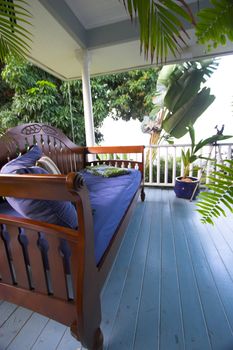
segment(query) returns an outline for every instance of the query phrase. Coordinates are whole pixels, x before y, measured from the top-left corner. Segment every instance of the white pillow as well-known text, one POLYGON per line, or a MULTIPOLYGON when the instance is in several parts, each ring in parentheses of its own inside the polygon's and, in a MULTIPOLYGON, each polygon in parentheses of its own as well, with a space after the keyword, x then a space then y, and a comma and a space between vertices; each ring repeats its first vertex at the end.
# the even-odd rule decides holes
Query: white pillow
POLYGON ((52 159, 47 156, 42 156, 36 163, 36 165, 42 168, 48 172, 48 173, 55 174, 61 174, 60 170, 59 169, 55 163, 54 163, 52 159))

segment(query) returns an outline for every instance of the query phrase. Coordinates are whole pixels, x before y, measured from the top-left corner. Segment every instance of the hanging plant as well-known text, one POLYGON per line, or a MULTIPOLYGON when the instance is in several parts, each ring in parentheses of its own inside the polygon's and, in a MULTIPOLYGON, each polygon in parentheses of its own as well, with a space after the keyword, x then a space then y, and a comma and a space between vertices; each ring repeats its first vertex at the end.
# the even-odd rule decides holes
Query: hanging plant
POLYGON ((9 53, 19 56, 27 56, 30 50, 31 34, 27 28, 27 27, 31 25, 30 22, 31 15, 27 8, 27 4, 25 0, 19 0, 15 1, 11 0, 0 0, 0 61, 4 62, 9 53))
POLYGON ((210 6, 206 6, 197 12, 197 24, 190 5, 184 0, 179 0, 175 1, 169 0, 119 0, 123 2, 132 20, 138 21, 140 34, 141 52, 143 49, 146 59, 150 55, 152 62, 155 56, 156 63, 161 62, 166 62, 169 52, 175 57, 181 53, 183 47, 188 45, 189 35, 187 30, 184 26, 185 22, 190 23, 196 30, 195 34, 199 43, 208 45, 208 49, 215 48, 219 45, 225 45, 228 40, 233 41, 233 0, 210 0, 210 6))
POLYGON ((183 20, 190 22, 195 24, 195 20, 189 7, 184 0, 177 0, 184 6, 182 7, 171 0, 162 0, 156 1, 152 0, 122 0, 132 20, 138 17, 140 31, 141 51, 143 50, 146 58, 150 55, 153 62, 155 52, 156 54, 156 62, 166 62, 169 50, 175 56, 179 53, 183 44, 187 45, 186 41, 189 37, 188 33, 184 27, 183 20))

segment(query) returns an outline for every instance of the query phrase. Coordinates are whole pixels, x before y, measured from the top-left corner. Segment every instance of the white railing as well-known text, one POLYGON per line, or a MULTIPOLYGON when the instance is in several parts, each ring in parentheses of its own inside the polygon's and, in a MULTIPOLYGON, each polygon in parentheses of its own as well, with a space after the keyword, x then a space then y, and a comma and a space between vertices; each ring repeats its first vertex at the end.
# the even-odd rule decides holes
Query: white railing
MULTIPOLYGON (((188 143, 183 145, 153 145, 145 147, 145 185, 164 187, 174 186, 176 176, 182 176, 184 168, 181 159, 181 150, 186 150, 191 147, 188 143)), ((203 147, 199 153, 204 157, 216 159, 218 163, 225 159, 233 159, 233 143, 220 143, 213 146, 210 145, 203 147)), ((200 178, 203 167, 206 171, 202 177, 202 186, 209 181, 205 177, 209 175, 213 167, 213 162, 203 159, 199 159, 192 165, 189 176, 195 176, 200 178)))

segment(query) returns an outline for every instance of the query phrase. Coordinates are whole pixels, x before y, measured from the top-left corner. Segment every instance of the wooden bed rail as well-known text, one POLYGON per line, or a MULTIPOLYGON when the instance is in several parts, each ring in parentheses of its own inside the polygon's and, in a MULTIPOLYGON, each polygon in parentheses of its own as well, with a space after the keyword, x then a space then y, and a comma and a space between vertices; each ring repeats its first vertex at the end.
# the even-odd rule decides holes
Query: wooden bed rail
POLYGON ((115 258, 133 209, 140 193, 143 202, 145 198, 143 182, 144 166, 144 146, 80 147, 71 142, 60 130, 51 126, 39 123, 19 125, 11 129, 0 139, 0 167, 35 145, 41 148, 43 154, 51 158, 61 171, 62 175, 0 174, 0 196, 55 201, 53 200, 70 201, 76 206, 78 218, 78 226, 76 230, 30 219, 7 215, 0 212, 0 299, 6 300, 28 308, 69 326, 73 335, 81 342, 83 346, 91 350, 103 350, 103 337, 100 329, 101 315, 100 293, 115 258), (142 182, 138 187, 107 248, 100 261, 96 265, 94 241, 94 232, 93 215, 88 190, 79 171, 89 165, 104 164, 114 166, 140 169, 142 174, 142 182), (64 240, 68 246, 68 256, 63 247, 64 240), (48 244, 43 247, 42 240, 48 244))
POLYGON ((88 154, 107 154, 120 153, 118 154, 127 153, 143 153, 144 149, 144 146, 96 146, 94 147, 85 147, 85 152, 88 154))
POLYGON ((144 177, 144 148, 146 147, 142 146, 105 146, 85 147, 86 161, 85 165, 97 165, 104 164, 116 167, 139 169, 142 174, 142 181, 144 177), (88 155, 103 155, 107 156, 103 158, 98 157, 98 159, 89 160, 88 155), (139 159, 137 158, 139 154, 139 159), (133 155, 133 158, 130 156, 133 155), (135 157, 136 154, 136 159, 135 157))
POLYGON ((101 342, 101 336, 99 326, 101 317, 100 300, 100 283, 98 279, 98 270, 96 266, 94 248, 94 234, 92 214, 88 191, 80 174, 71 173, 67 175, 10 175, 0 174, 0 195, 27 198, 54 200, 67 200, 75 202, 78 216, 78 229, 76 230, 43 222, 0 214, 0 298, 13 302, 45 315, 71 327, 72 334, 88 348, 93 349, 97 348, 96 341, 101 342), (65 239, 71 252, 68 264, 61 250, 61 242, 65 239), (41 236, 47 241, 49 249, 45 254, 39 243, 41 236), (92 289, 90 294, 90 280, 92 289))

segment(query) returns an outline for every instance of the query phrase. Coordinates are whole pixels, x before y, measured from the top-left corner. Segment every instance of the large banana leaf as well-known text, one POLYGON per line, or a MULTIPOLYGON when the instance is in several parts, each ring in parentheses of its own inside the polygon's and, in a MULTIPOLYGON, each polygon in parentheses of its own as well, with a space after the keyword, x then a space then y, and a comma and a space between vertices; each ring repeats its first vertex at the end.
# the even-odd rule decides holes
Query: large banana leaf
POLYGON ((30 48, 31 34, 27 28, 30 24, 29 20, 31 16, 30 12, 27 9, 27 5, 26 1, 22 0, 0 0, 0 61, 3 62, 9 53, 16 55, 22 56, 26 56, 29 52, 30 48))
POLYGON ((194 96, 174 113, 168 115, 164 121, 162 125, 164 130, 172 136, 176 138, 180 138, 187 133, 187 127, 194 124, 197 119, 210 105, 215 100, 215 96, 210 94, 210 88, 203 88, 198 94, 194 96))
POLYGON ((178 138, 183 136, 188 132, 187 127, 194 124, 197 119, 209 106, 213 102, 215 97, 210 94, 210 89, 204 88, 206 87, 201 88, 202 83, 206 82, 207 78, 211 76, 218 66, 218 61, 210 59, 199 62, 184 62, 186 63, 173 66, 172 64, 171 69, 161 70, 158 78, 158 82, 162 82, 164 90, 160 88, 163 98, 164 118, 163 125, 163 129, 172 136, 178 138))
POLYGON ((172 72, 170 79, 171 82, 164 99, 164 104, 167 109, 172 113, 174 113, 200 91, 201 83, 206 82, 207 77, 210 77, 216 69, 219 63, 215 60, 211 59, 198 62, 187 62, 182 65, 177 65, 177 69, 172 72))

